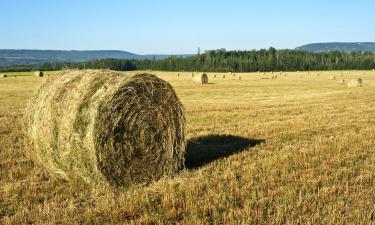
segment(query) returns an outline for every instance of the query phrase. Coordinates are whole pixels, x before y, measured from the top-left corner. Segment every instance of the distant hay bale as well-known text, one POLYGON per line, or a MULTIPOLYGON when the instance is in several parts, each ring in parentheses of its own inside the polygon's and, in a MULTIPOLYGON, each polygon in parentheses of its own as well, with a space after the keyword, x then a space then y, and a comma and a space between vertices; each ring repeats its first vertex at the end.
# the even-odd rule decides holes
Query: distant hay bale
POLYGON ((222 78, 226 79, 225 78, 225 73, 222 78))
POLYGON ((5 78, 7 77, 7 74, 3 74, 2 77, 5 78))
POLYGON ((34 76, 39 77, 43 77, 43 75, 44 75, 42 71, 35 71, 34 74, 34 76))
POLYGON ((208 77, 206 73, 202 73, 204 74, 195 74, 193 77, 193 79, 194 83, 203 84, 208 84, 208 77))
POLYGON ((214 74, 214 78, 216 78, 216 74, 214 74))
POLYGON ((345 84, 345 79, 341 79, 337 82, 340 84, 345 84))
POLYGON ((177 76, 179 77, 180 75, 178 72, 177 76))
POLYGON ((363 80, 360 78, 356 79, 352 79, 347 83, 347 87, 351 88, 354 87, 362 87, 363 83, 363 80))
POLYGON ((242 79, 241 76, 238 76, 237 79, 240 80, 242 79))
POLYGON ((171 85, 165 81, 153 75, 147 74, 128 75, 123 73, 106 70, 83 70, 81 71, 64 71, 55 76, 48 77, 34 95, 30 103, 24 119, 32 149, 30 155, 53 174, 58 175, 66 179, 79 178, 91 184, 109 183, 116 186, 127 186, 138 183, 147 183, 165 176, 173 175, 183 167, 186 142, 185 137, 185 119, 183 107, 171 85))
POLYGON ((336 80, 336 76, 332 76, 328 78, 331 80, 336 80))

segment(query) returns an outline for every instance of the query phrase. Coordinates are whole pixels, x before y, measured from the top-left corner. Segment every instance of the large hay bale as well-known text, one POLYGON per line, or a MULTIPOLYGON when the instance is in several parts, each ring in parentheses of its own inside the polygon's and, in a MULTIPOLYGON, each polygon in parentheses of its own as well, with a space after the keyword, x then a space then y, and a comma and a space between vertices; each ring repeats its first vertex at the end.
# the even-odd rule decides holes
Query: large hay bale
POLYGON ((133 76, 106 70, 87 70, 85 71, 64 71, 45 80, 33 97, 26 112, 25 119, 28 135, 33 147, 32 153, 38 161, 53 173, 58 174, 67 179, 78 177, 90 183, 99 183, 103 181, 120 186, 127 186, 137 183, 145 183, 174 174, 183 167, 186 141, 184 128, 185 124, 184 110, 174 90, 166 81, 149 74, 138 74, 133 76))
POLYGON ((351 79, 347 84, 347 85, 349 88, 356 87, 362 87, 363 83, 363 80, 360 78, 356 79, 351 79))
POLYGON ((208 84, 208 78, 207 74, 203 73, 204 74, 195 74, 192 79, 193 79, 194 82, 200 84, 208 84))
POLYGON ((34 74, 34 76, 39 77, 43 77, 43 75, 44 75, 42 71, 35 71, 34 74))

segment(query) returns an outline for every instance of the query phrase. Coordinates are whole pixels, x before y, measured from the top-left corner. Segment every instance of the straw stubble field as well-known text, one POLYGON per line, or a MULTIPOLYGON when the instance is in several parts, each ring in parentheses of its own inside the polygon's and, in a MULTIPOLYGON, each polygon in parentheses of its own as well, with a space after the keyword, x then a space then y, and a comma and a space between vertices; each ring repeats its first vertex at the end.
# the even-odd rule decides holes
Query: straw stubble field
POLYGON ((188 143, 186 157, 186 168, 175 177, 163 179, 148 185, 131 187, 123 190, 114 190, 106 186, 92 187, 79 180, 66 181, 50 175, 44 168, 26 157, 30 148, 25 144, 21 119, 27 103, 34 91, 44 78, 32 77, 0 78, 0 223, 9 224, 32 223, 74 224, 78 223, 93 224, 114 224, 123 223, 146 224, 154 223, 163 224, 247 224, 251 223, 270 224, 317 224, 321 223, 336 224, 350 223, 361 224, 375 224, 375 150, 375 71, 345 71, 342 78, 340 72, 328 72, 292 73, 250 73, 235 73, 241 80, 227 72, 224 80, 223 73, 208 73, 209 84, 201 85, 192 83, 191 73, 154 72, 160 77, 168 81, 175 89, 186 110, 188 143), (328 80, 329 75, 344 79, 362 77, 363 87, 351 88, 338 84, 337 80, 328 80), (277 74, 276 80, 270 78, 277 74))

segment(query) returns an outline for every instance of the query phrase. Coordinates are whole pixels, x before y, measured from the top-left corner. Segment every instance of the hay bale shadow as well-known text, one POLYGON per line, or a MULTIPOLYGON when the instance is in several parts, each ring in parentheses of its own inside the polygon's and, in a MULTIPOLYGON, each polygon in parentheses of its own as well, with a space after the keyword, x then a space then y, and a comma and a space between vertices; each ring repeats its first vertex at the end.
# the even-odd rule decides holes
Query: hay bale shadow
POLYGON ((195 138, 188 140, 187 149, 186 147, 185 165, 187 169, 193 169, 198 168, 216 160, 226 157, 245 150, 265 142, 265 139, 249 139, 237 136, 227 135, 209 135, 195 138))

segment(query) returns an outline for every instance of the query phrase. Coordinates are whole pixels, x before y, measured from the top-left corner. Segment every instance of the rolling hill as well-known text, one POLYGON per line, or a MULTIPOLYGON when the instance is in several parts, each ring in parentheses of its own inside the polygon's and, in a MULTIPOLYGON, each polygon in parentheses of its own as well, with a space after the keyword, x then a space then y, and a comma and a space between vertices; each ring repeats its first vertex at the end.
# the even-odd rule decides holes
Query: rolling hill
MULTIPOLYGON (((140 55, 125 51, 115 50, 103 50, 81 51, 71 50, 73 51, 57 50, 28 50, 6 49, 0 49, 0 66, 11 65, 26 65, 37 64, 54 61, 62 61, 75 62, 86 61, 96 59, 114 58, 117 59, 154 59, 158 60, 170 57, 172 55, 140 55)), ((183 57, 188 55, 175 55, 183 57)))
POLYGON ((360 51, 371 52, 375 52, 375 42, 333 42, 329 43, 313 43, 301 46, 296 48, 296 50, 299 50, 313 52, 323 52, 336 51, 353 52, 360 51))

